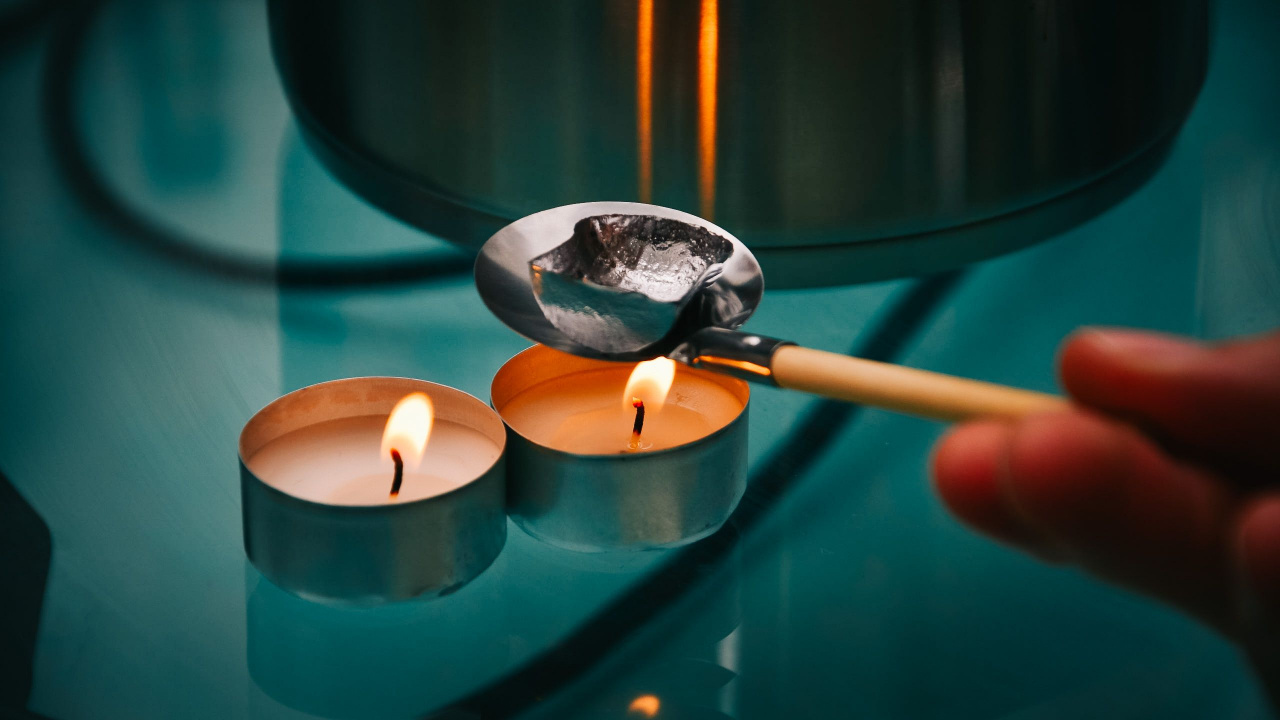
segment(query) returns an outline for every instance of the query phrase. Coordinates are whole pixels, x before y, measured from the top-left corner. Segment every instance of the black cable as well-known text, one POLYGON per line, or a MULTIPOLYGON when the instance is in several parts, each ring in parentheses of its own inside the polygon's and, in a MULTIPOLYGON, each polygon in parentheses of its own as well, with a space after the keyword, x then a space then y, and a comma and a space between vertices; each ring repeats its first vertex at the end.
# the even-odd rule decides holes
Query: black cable
MULTIPOLYGON (((750 477, 745 496, 724 527, 710 537, 674 552, 668 561, 578 627, 560 643, 535 657, 518 669, 431 715, 435 717, 509 717, 530 710, 540 699, 552 695, 592 669, 616 647, 715 572, 749 529, 764 519, 786 493, 793 489, 822 452, 858 413, 861 406, 830 400, 818 401, 781 444, 750 477)), ((954 271, 917 281, 878 323, 868 339, 855 346, 850 355, 891 362, 961 279, 962 271, 954 271)))
POLYGON ((234 280, 272 284, 291 289, 349 288, 413 283, 463 277, 471 274, 475 256, 461 252, 443 257, 436 253, 387 256, 364 260, 332 260, 283 258, 271 263, 218 249, 203 241, 164 227, 133 207, 110 188, 94 167, 76 127, 75 98, 77 70, 89 28, 101 3, 97 0, 82 0, 66 6, 51 39, 43 75, 42 102, 51 145, 56 162, 79 201, 119 235, 147 251, 181 265, 234 280))

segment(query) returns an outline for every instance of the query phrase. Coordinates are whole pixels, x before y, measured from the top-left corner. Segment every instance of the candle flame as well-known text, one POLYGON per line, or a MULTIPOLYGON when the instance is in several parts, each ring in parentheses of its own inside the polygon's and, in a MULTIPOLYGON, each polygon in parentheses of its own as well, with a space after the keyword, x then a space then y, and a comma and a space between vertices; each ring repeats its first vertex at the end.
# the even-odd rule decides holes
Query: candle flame
POLYGON ((659 698, 656 695, 648 694, 638 696, 632 700, 628 708, 628 714, 651 718, 655 717, 659 712, 661 705, 659 698))
POLYGON ((623 405, 630 409, 637 400, 643 403, 648 412, 655 413, 662 409, 673 382, 676 370, 675 362, 667 358, 660 358, 638 363, 632 373, 626 385, 622 398, 623 405))
POLYGON ((381 455, 385 458, 389 457, 391 450, 396 450, 401 456, 406 466, 416 468, 420 463, 434 422, 434 410, 430 399, 424 393, 413 393, 401 399, 390 413, 382 439, 381 455))

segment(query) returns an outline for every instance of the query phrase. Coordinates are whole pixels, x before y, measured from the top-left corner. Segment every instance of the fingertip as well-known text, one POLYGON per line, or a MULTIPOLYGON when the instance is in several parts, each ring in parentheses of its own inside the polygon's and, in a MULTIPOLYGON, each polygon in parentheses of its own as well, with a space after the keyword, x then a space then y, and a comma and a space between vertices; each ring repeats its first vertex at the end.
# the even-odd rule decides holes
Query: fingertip
POLYGON ((1118 402, 1123 406, 1134 390, 1133 379, 1175 372, 1205 358, 1209 351, 1198 343, 1163 333, 1127 329, 1091 327, 1077 330, 1063 343, 1059 359, 1060 374, 1064 387, 1074 396, 1088 403, 1105 406, 1118 402))
POLYGON ((933 481, 939 495, 950 512, 967 525, 991 537, 1038 553, 1041 544, 1012 512, 1000 478, 1014 432, 1012 424, 998 420, 980 420, 953 427, 938 443, 932 458, 933 481))
POLYGON ((1090 404, 1100 397, 1105 397, 1113 381, 1114 370, 1108 347, 1105 330, 1094 328, 1086 328, 1073 332, 1062 344, 1058 360, 1059 375, 1063 386, 1071 396, 1090 404))
POLYGON ((1266 423, 1280 405, 1280 375, 1274 370, 1280 357, 1280 334, 1244 339, 1216 347, 1162 333, 1116 329, 1084 329, 1073 334, 1062 346, 1059 371, 1064 388, 1079 403, 1131 421, 1162 438, 1165 444, 1179 446, 1180 454, 1234 475, 1249 473, 1275 474, 1280 468, 1274 448, 1273 424, 1266 423))
POLYGON ((1083 327, 1072 332, 1064 339, 1060 347, 1060 359, 1064 362, 1068 360, 1076 360, 1082 357, 1088 357, 1105 351, 1105 340, 1108 330, 1104 328, 1094 327, 1083 327))
POLYGON ((1114 360, 1125 360, 1152 363, 1181 362, 1204 357, 1209 351, 1206 347, 1195 341, 1174 335, 1159 332, 1120 328, 1088 327, 1075 331, 1064 344, 1064 351, 1073 348, 1075 352, 1092 356, 1105 356, 1114 360))
POLYGON ((963 519, 968 520, 973 516, 984 514, 989 506, 998 499, 997 467, 1012 434, 1012 427, 1002 422, 983 420, 959 425, 948 431, 937 443, 932 459, 934 484, 943 500, 952 511, 963 519))

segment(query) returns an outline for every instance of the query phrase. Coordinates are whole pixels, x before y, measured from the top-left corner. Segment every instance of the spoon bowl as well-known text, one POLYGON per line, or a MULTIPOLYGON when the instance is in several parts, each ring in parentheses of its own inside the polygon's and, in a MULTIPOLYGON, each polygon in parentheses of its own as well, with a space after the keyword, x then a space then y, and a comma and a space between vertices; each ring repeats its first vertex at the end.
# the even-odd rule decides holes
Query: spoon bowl
POLYGON ((475 265, 475 283, 485 305, 510 328, 533 341, 576 355, 603 360, 634 362, 670 354, 693 333, 704 328, 736 329, 754 313, 763 293, 763 276, 757 260, 742 242, 712 223, 685 212, 648 204, 620 202, 591 202, 558 207, 527 216, 501 229, 482 247, 475 265), (709 235, 729 243, 728 253, 718 252, 676 298, 646 294, 642 286, 610 284, 605 275, 593 276, 587 271, 559 274, 547 272, 547 258, 557 258, 565 268, 580 268, 591 264, 589 243, 579 242, 583 220, 621 216, 637 218, 640 227, 658 227, 668 234, 683 228, 690 237, 705 238, 709 235), (611 318, 627 317, 624 328, 610 326, 611 318), (552 289, 565 304, 553 306, 549 299, 552 289))

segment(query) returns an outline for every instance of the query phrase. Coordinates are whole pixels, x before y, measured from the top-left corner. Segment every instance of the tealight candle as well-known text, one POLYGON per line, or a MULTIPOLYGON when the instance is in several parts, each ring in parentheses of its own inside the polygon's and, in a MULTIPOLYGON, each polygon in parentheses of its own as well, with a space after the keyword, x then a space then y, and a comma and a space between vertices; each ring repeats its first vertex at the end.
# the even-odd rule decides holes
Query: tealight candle
POLYGON ((744 381, 696 370, 663 359, 637 364, 610 363, 573 356, 537 345, 511 359, 496 373, 491 401, 508 426, 508 512, 517 525, 535 537, 566 548, 585 551, 671 547, 697 540, 719 529, 745 492, 747 409, 750 391, 744 381))
POLYGON ((428 593, 450 593, 480 573, 497 555, 505 541, 504 468, 505 431, 499 418, 479 400, 458 390, 428 382, 397 378, 357 378, 318 384, 291 393, 266 406, 247 423, 239 440, 246 554, 256 567, 276 585, 305 597, 356 602, 402 599, 428 593))
POLYGON ((389 451, 380 451, 388 417, 372 415, 330 420, 298 429, 267 443, 249 459, 251 467, 267 484, 300 498, 333 505, 367 506, 409 502, 439 495, 463 486, 486 471, 497 460, 498 448, 489 437, 467 426, 444 420, 434 421, 425 453, 430 452, 430 461, 418 470, 402 471, 400 489, 393 495, 391 491, 395 477, 395 462, 389 451))
POLYGON ((575 372, 551 378, 508 399, 499 410, 505 422, 522 435, 539 444, 571 453, 593 455, 669 449, 695 441, 730 423, 743 411, 744 403, 734 389, 708 373, 693 371, 677 372, 676 362, 661 358, 638 364, 599 363, 575 372), (638 434, 636 419, 642 420, 638 434))

